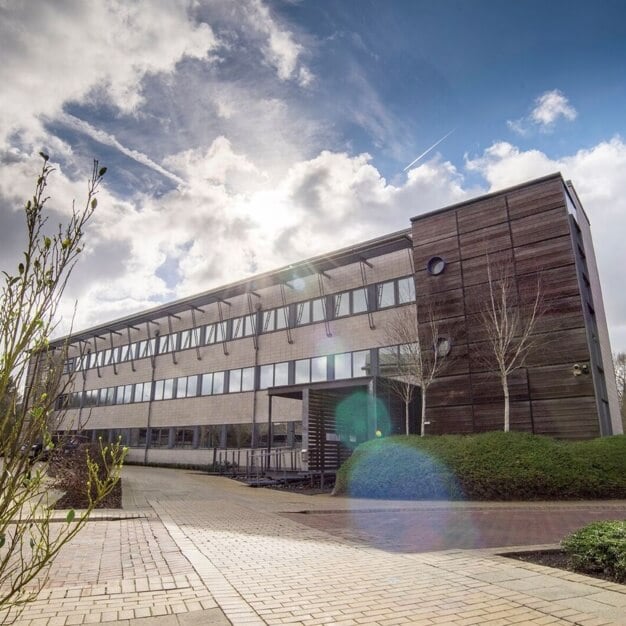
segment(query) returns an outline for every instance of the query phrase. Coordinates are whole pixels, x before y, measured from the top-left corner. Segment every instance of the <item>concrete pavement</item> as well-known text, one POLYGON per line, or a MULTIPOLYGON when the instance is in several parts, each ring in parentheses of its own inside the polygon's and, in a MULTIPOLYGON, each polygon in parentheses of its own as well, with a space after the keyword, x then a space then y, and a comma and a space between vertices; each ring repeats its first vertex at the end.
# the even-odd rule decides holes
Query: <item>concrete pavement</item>
POLYGON ((143 626, 289 624, 308 626, 335 624, 340 626, 414 624, 578 624, 589 626, 626 623, 626 586, 504 558, 495 544, 553 542, 560 528, 597 518, 626 519, 626 503, 499 504, 386 502, 312 496, 250 488, 230 480, 194 472, 158 468, 126 467, 124 471, 124 511, 103 511, 56 560, 50 572, 50 578, 38 600, 26 608, 19 623, 28 626, 58 626, 100 622, 143 626))

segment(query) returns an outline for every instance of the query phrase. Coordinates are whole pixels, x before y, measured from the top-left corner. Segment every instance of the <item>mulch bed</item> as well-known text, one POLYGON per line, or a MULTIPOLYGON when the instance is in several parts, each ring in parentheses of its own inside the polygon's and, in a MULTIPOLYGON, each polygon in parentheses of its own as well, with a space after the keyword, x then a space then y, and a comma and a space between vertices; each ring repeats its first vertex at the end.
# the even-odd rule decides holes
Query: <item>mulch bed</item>
MULTIPOLYGON (((88 502, 85 496, 81 494, 71 493, 67 492, 55 503, 55 509, 82 509, 87 508, 88 502)), ((110 509, 122 509, 122 480, 120 479, 111 492, 104 500, 100 502, 96 508, 101 509, 105 508, 110 509)))
POLYGON ((501 556, 545 566, 559 569, 593 577, 599 579, 611 582, 616 583, 614 579, 605 575, 601 572, 595 572, 577 571, 569 565, 569 558, 563 550, 555 549, 554 550, 534 551, 510 553, 502 553, 501 556))

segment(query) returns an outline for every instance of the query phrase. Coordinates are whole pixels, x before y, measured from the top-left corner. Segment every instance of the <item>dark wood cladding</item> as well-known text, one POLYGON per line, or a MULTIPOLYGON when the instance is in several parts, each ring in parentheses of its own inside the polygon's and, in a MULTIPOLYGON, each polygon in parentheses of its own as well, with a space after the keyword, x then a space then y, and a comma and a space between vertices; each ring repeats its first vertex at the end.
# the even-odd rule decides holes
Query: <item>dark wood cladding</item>
POLYGON ((542 271, 561 266, 570 265, 574 266, 574 258, 572 249, 570 236, 563 236, 529 245, 523 246, 514 249, 516 268, 518 274, 528 273, 542 271))
POLYGON ((443 274, 438 277, 438 280, 432 280, 433 278, 426 270, 416 271, 416 289, 421 294, 436 294, 453 289, 460 289, 463 283, 460 263, 448 263, 443 274))
POLYGON ((500 223, 507 222, 507 210, 505 196, 497 196, 465 205, 462 211, 457 211, 458 227, 459 233, 463 234, 471 231, 480 230, 500 223))
POLYGON ((537 322, 534 338, 536 346, 523 368, 510 374, 511 429, 575 439, 600 435, 593 380, 591 375, 574 376, 572 366, 591 362, 571 234, 571 219, 566 206, 563 180, 557 175, 523 186, 412 220, 418 302, 432 301, 438 317, 454 319, 456 327, 453 343, 459 360, 430 387, 427 399, 427 418, 432 421, 428 432, 439 433, 449 432, 460 433, 501 429, 503 424, 503 392, 492 360, 489 364, 488 336, 480 314, 489 298, 488 264, 496 273, 505 267, 512 278, 514 294, 524 307, 533 302, 538 285, 541 292, 543 313, 537 322), (446 270, 439 276, 430 276, 424 267, 432 256, 440 256, 447 261, 446 270))
POLYGON ((591 374, 573 375, 573 366, 568 363, 560 365, 532 368, 528 369, 530 388, 533 399, 560 398, 570 398, 593 395, 593 382, 591 374))
MULTIPOLYGON (((475 432, 485 432, 503 429, 503 414, 501 402, 492 402, 490 403, 478 403, 474 405, 474 420, 475 432)), ((510 409, 510 420, 511 430, 526 432, 533 432, 533 421, 531 415, 530 402, 512 402, 510 409)))
POLYGON ((561 438, 576 439, 595 437, 600 435, 595 399, 592 395, 591 397, 569 398, 563 398, 533 401, 532 406, 535 429, 537 433, 561 438))
POLYGON ((460 236, 460 246, 462 259, 480 256, 507 249, 511 247, 511 238, 508 223, 503 223, 464 234, 460 236))
POLYGON ((427 419, 430 423, 426 425, 426 434, 469 434, 474 432, 474 424, 472 404, 466 405, 452 405, 437 407, 429 407, 427 410, 427 419))
POLYGON ((537 213, 521 219, 515 220, 511 222, 511 232, 514 247, 526 245, 560 236, 570 236, 569 222, 565 206, 541 213, 537 213))
POLYGON ((565 200, 562 181, 560 177, 550 181, 545 181, 539 184, 530 186, 510 192, 506 194, 508 207, 509 219, 513 220, 537 213, 542 213, 561 206, 565 206, 565 200))

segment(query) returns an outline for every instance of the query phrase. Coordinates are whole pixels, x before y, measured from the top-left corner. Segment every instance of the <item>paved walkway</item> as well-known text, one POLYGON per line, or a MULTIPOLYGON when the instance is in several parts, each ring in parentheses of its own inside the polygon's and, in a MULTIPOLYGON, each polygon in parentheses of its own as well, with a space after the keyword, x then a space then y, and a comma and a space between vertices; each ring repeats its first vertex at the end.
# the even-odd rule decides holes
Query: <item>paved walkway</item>
POLYGON ((368 501, 295 494, 248 488, 237 482, 198 473, 156 468, 128 467, 124 469, 124 511, 104 511, 61 554, 52 567, 49 581, 37 602, 29 605, 18 623, 30 626, 48 626, 103 622, 138 626, 296 624, 306 626, 333 624, 340 626, 414 624, 578 624, 589 626, 626 623, 626 586, 499 557, 497 549, 468 547, 554 542, 562 529, 596 518, 626 518, 626 502, 597 503, 521 504, 417 503, 368 501))

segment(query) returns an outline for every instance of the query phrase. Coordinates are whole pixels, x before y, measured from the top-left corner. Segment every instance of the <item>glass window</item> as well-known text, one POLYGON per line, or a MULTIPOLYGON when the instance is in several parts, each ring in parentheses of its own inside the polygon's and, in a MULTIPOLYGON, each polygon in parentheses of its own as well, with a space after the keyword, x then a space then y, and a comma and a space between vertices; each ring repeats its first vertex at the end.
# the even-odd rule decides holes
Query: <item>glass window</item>
POLYGON ((149 401, 151 398, 152 383, 146 382, 144 385, 142 397, 143 402, 144 401, 149 401))
POLYGON ((289 369, 288 362, 283 362, 275 364, 274 369, 274 386, 281 386, 289 384, 288 377, 288 373, 289 369))
POLYGON ((365 288, 361 288, 352 291, 352 313, 355 314, 367 311, 367 296, 365 288))
POLYGON ((268 311, 263 311, 263 332, 269 332, 275 330, 275 310, 268 311))
POLYGON ((187 397, 193 397, 197 395, 198 391, 199 375, 193 375, 188 377, 187 378, 187 397))
POLYGON ((287 447, 288 443, 288 422, 275 422, 271 424, 272 443, 272 447, 287 447))
POLYGON ((407 277, 398 280, 398 291, 399 303, 406 303, 416 301, 415 286, 414 281, 412 277, 407 277))
POLYGON ((350 352, 341 354, 335 355, 334 359, 334 363, 335 379, 344 379, 352 377, 352 372, 351 365, 352 361, 350 352))
POLYGON ((316 357, 311 359, 311 382, 323 381, 327 380, 327 356, 322 356, 320 357, 316 357))
POLYGON ((150 435, 150 446, 156 448, 168 447, 169 443, 169 428, 152 428, 150 435))
POLYGON ((191 448, 193 445, 193 440, 194 430, 191 428, 176 428, 174 435, 174 447, 179 448, 191 448))
POLYGON ((197 329, 190 329, 180 332, 180 348, 181 350, 193 348, 198 344, 197 339, 197 329))
POLYGON ((143 391, 144 385, 149 384, 150 383, 136 383, 135 385, 134 396, 133 402, 142 402, 143 400, 143 391))
POLYGON ((216 336, 215 341, 218 342, 222 342, 225 340, 226 334, 226 322, 220 322, 215 325, 215 330, 216 336))
POLYGON ((317 322, 324 321, 325 317, 324 313, 325 309, 325 302, 321 297, 312 301, 312 321, 317 322))
POLYGON ((245 322, 243 317, 239 317, 232 320, 232 339, 236 339, 244 336, 244 330, 245 322))
POLYGON ((274 364, 264 365, 260 367, 260 389, 265 389, 274 386, 274 364))
POLYGON ((228 448, 240 448, 251 447, 252 439, 252 424, 231 424, 227 426, 227 440, 226 444, 228 448))
POLYGON ((170 340, 170 335, 163 335, 159 337, 159 354, 170 352, 172 348, 170 340))
POLYGON ((205 346, 216 342, 216 324, 210 324, 205 326, 205 346))
POLYGON ((220 394, 224 393, 224 371, 220 372, 215 372, 213 375, 213 394, 220 394))
POLYGON ((219 425, 200 426, 199 440, 198 444, 200 448, 215 448, 221 446, 221 433, 222 427, 219 425))
POLYGON ((174 379, 170 378, 163 381, 164 385, 163 390, 163 398, 164 400, 168 399, 172 399, 174 394, 174 379))
POLYGON ((229 381, 229 393, 233 393, 241 391, 241 381, 242 373, 240 368, 235 370, 230 370, 229 381))
POLYGON ((311 306, 311 302, 301 302, 296 305, 296 325, 302 325, 309 324, 311 320, 310 312, 311 306))
POLYGON ((109 387, 107 388, 106 389, 106 397, 105 404, 109 405, 113 405, 114 404, 115 392, 115 387, 109 387))
POLYGON ((143 358, 145 355, 146 350, 147 342, 146 340, 142 340, 138 342, 137 341, 136 353, 136 357, 139 358, 143 358))
POLYGON ((288 307, 282 307, 277 309, 276 310, 276 330, 287 328, 288 312, 288 307))
POLYGON ((244 336, 250 336, 254 335, 256 326, 256 319, 254 313, 249 315, 245 316, 244 321, 245 319, 244 336))
POLYGON ((155 390, 154 399, 157 400, 162 400, 163 398, 164 384, 165 380, 158 380, 156 381, 155 382, 155 390))
POLYGON ((334 295, 335 301, 335 317, 340 317, 350 315, 349 292, 334 295))
POLYGON ((250 391, 254 389, 254 367, 250 367, 248 368, 243 368, 242 373, 242 380, 241 391, 250 391))
POLYGON ((124 386, 122 385, 123 386, 118 386, 114 389, 116 390, 115 397, 115 404, 122 404, 124 401, 124 386))
POLYGON ((295 383, 297 384, 306 383, 310 382, 310 363, 309 359, 304 359, 302 360, 297 360, 295 363, 295 383))
POLYGON ((353 377, 358 377, 367 376, 371 374, 370 359, 370 354, 369 350, 365 350, 352 353, 353 365, 353 377))
POLYGON ((187 377, 180 377, 177 379, 176 392, 176 398, 185 398, 187 395, 187 377))
POLYGON ((130 403, 132 402, 133 392, 133 386, 134 385, 130 384, 124 386, 123 397, 123 403, 130 403))
POLYGON ((394 306, 395 300, 394 281, 390 281, 376 285, 377 293, 377 307, 382 308, 394 306))
POLYGON ((398 359, 398 350, 397 346, 389 346, 387 347, 379 348, 379 368, 381 374, 392 372, 397 369, 398 359))
POLYGON ((201 391, 201 395, 212 395, 213 377, 213 373, 206 373, 202 375, 201 391))

